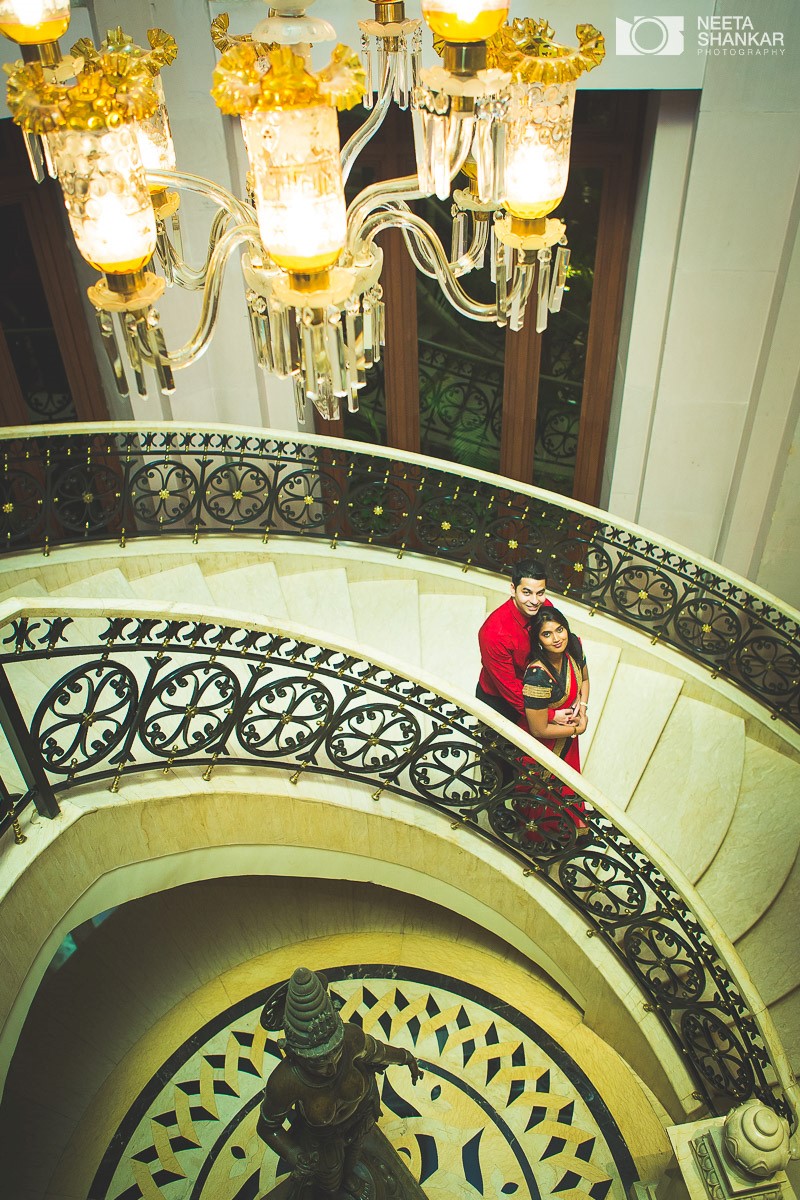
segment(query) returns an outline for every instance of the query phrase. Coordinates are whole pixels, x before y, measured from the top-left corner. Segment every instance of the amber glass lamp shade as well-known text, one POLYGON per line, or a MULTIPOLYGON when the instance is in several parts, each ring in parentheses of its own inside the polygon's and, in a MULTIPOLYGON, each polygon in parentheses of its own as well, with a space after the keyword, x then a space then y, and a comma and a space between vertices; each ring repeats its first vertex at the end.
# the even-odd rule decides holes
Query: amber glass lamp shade
POLYGON ((134 126, 121 125, 113 129, 85 130, 60 130, 49 135, 49 142, 63 193, 70 223, 78 249, 84 259, 97 269, 107 274, 132 274, 144 267, 152 256, 156 245, 156 222, 139 151, 134 126))
POLYGON ((467 43, 484 41, 501 29, 509 10, 509 0, 422 0, 422 15, 433 33, 450 43, 467 43))
POLYGON ((0 33, 20 45, 37 45, 55 41, 65 33, 69 25, 70 17, 70 7, 69 0, 0 0, 0 33))
POLYGON ((562 84, 520 86, 513 104, 514 117, 507 128, 504 207, 514 216, 530 220, 545 217, 555 209, 563 197, 568 181, 572 123, 576 85, 573 81, 562 84))
POLYGON ((159 98, 159 104, 152 116, 137 122, 135 128, 139 150, 145 170, 162 171, 175 171, 177 163, 161 77, 157 75, 153 80, 153 87, 159 98))
POLYGON ((261 238, 270 257, 285 270, 296 273, 311 274, 324 271, 335 263, 344 245, 346 234, 346 211, 339 151, 338 123, 335 109, 325 103, 256 112, 242 119, 246 146, 253 175, 257 214, 261 238))

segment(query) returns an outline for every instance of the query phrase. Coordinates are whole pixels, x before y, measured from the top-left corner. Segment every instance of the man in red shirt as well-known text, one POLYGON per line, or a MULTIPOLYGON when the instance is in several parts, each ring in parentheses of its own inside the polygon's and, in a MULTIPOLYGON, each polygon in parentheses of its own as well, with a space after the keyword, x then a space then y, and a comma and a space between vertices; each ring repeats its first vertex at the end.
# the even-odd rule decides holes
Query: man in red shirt
POLYGON ((529 622, 542 605, 552 606, 546 595, 546 568, 543 559, 527 559, 513 565, 511 573, 511 597, 488 617, 478 633, 482 667, 475 695, 500 714, 528 731, 522 693, 523 676, 530 656, 529 622))

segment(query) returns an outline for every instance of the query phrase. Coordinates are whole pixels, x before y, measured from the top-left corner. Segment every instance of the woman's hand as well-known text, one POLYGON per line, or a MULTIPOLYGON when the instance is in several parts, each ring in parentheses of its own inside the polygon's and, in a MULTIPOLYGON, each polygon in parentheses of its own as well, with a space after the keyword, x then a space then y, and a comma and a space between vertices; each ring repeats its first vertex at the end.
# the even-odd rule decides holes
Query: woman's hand
POLYGON ((588 722, 585 708, 581 708, 579 711, 579 715, 577 719, 573 736, 576 737, 585 732, 588 722))
POLYGON ((295 1177, 303 1179, 314 1175, 318 1169, 319 1161, 319 1153, 314 1150, 309 1150, 304 1154, 298 1150, 288 1157, 292 1168, 292 1173, 295 1177))
POLYGON ((579 714, 578 706, 574 704, 568 707, 553 711, 552 723, 559 725, 574 725, 577 721, 579 714))

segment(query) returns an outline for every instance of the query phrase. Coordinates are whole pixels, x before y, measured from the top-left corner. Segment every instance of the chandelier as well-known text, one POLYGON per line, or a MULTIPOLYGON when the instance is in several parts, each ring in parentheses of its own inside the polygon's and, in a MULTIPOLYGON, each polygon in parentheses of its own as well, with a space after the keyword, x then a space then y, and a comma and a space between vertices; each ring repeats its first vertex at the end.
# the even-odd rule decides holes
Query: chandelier
POLYGON ((148 30, 148 47, 138 46, 118 27, 97 47, 83 38, 65 56, 58 45, 69 26, 69 0, 0 0, 0 32, 21 46, 22 60, 8 69, 8 105, 24 136, 34 175, 58 178, 78 252, 102 275, 88 291, 120 394, 129 394, 123 352, 142 396, 147 394, 146 367, 154 371, 162 394, 174 391, 174 372, 196 360, 211 342, 226 264, 240 250, 251 329, 259 362, 267 371, 292 380, 299 421, 303 422, 309 399, 325 419, 338 418, 342 400, 355 412, 368 368, 380 359, 384 330, 379 232, 400 228, 416 268, 437 281, 452 307, 471 319, 520 329, 531 297, 538 331, 560 307, 570 260, 564 223, 551 215, 566 191, 576 79, 604 58, 604 38, 590 25, 577 26, 578 48, 560 46, 547 22, 526 18, 507 23, 508 0, 422 0, 422 12, 442 65, 420 69, 422 21, 406 17, 403 0, 373 0, 374 15, 360 22, 361 56, 337 44, 325 69, 312 69, 311 46, 336 37, 332 25, 305 12, 314 0, 272 0, 268 16, 248 35, 231 35, 227 14, 212 22, 211 35, 220 55, 210 90, 222 113, 239 118, 250 169, 243 199, 212 181, 177 170, 161 76, 179 51, 174 39, 161 29, 148 30), (379 129, 392 103, 412 112, 417 174, 368 186, 346 207, 344 187, 357 156, 379 129), (193 268, 184 261, 180 230, 180 190, 198 193, 216 204, 205 264, 193 268), (199 326, 183 347, 167 349, 156 305, 172 285, 202 292, 199 326), (453 202, 450 252, 410 203, 432 194, 453 202), (488 265, 494 285, 494 303, 477 302, 461 281, 488 265), (369 113, 341 150, 337 113, 361 102, 369 113), (467 186, 450 190, 461 172, 467 186))

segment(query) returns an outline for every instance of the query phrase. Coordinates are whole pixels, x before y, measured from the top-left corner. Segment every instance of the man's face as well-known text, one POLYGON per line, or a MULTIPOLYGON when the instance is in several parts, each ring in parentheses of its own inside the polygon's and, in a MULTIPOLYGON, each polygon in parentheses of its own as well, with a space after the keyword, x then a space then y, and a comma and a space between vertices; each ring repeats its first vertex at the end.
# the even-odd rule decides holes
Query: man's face
POLYGON ((538 580, 525 577, 521 580, 518 586, 512 586, 512 596, 517 609, 529 618, 536 614, 546 598, 546 583, 543 579, 538 580))

